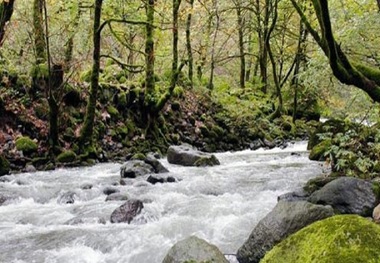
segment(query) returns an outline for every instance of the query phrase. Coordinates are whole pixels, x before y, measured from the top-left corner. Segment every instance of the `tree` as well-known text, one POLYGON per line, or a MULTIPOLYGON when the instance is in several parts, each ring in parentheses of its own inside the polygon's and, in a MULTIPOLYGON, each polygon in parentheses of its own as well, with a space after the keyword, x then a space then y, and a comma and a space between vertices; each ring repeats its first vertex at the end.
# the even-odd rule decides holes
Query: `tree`
POLYGON ((330 66, 335 77, 344 84, 352 85, 364 91, 376 102, 380 102, 380 70, 374 67, 372 67, 350 60, 339 44, 337 43, 333 34, 329 10, 328 1, 326 0, 313 0, 313 8, 316 14, 319 26, 320 32, 313 28, 311 24, 302 10, 295 0, 291 0, 293 5, 297 11, 306 27, 314 39, 323 51, 329 61, 330 66))
POLYGON ((192 88, 193 86, 193 71, 194 71, 192 46, 191 41, 191 29, 192 19, 192 15, 194 8, 194 0, 189 0, 189 5, 190 3, 191 8, 188 14, 186 24, 186 45, 188 61, 188 77, 190 81, 191 85, 192 88))
POLYGON ((244 18, 242 13, 243 11, 242 4, 241 0, 234 0, 234 3, 236 11, 237 21, 238 31, 239 47, 240 67, 240 80, 239 78, 240 87, 243 88, 245 87, 246 67, 245 57, 244 36, 244 25, 245 23, 244 18))
POLYGON ((95 11, 93 29, 93 42, 94 46, 93 51, 93 62, 91 76, 91 86, 90 93, 87 104, 85 120, 84 121, 84 125, 81 131, 79 142, 82 149, 87 144, 92 146, 93 129, 94 125, 95 115, 97 96, 99 85, 100 62, 101 40, 101 30, 100 23, 102 8, 103 0, 95 0, 95 11))
POLYGON ((36 64, 42 64, 46 62, 46 45, 45 38, 43 14, 44 1, 42 0, 34 0, 33 5, 33 27, 35 50, 36 64))
POLYGON ((13 9, 15 0, 10 0, 8 1, 3 1, 0 5, 0 48, 2 45, 4 40, 5 32, 5 28, 7 24, 11 19, 13 13, 13 9))

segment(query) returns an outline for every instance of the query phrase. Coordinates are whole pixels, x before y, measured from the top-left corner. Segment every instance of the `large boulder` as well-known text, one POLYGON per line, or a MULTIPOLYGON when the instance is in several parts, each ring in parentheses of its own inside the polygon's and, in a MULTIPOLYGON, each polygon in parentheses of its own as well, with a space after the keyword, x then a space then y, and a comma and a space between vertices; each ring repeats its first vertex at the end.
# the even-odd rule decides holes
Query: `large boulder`
POLYGON ((345 214, 356 214, 364 216, 371 216, 373 210, 377 204, 377 198, 374 189, 373 183, 361 179, 350 177, 341 177, 327 184, 319 190, 314 192, 309 198, 308 201, 315 204, 330 205, 332 206, 336 213, 345 214))
POLYGON ((127 222, 128 224, 139 214, 140 214, 144 206, 143 205, 142 201, 134 199, 130 199, 122 205, 112 212, 110 220, 111 223, 123 223, 127 222))
POLYGON ((222 252, 214 245, 210 244, 206 241, 195 236, 192 236, 176 243, 169 251, 163 261, 163 263, 173 263, 196 262, 207 262, 228 263, 228 260, 224 256, 222 252))
POLYGON ((148 174, 153 173, 155 173, 154 169, 151 165, 144 162, 145 161, 137 160, 130 160, 125 163, 121 166, 120 171, 121 178, 134 178, 148 174))
POLYGON ((187 144, 176 146, 170 146, 167 153, 167 158, 169 163, 181 165, 186 166, 211 166, 220 164, 219 160, 214 155, 207 153, 202 152, 187 144))
POLYGON ((366 219, 356 215, 338 215, 312 224, 292 235, 274 247, 260 263, 311 263, 316 262, 320 263, 357 262, 367 263, 370 262, 380 262, 380 251, 379 247, 380 241, 380 227, 366 219))
POLYGON ((332 216, 334 213, 332 208, 328 206, 315 205, 305 201, 294 201, 290 202, 284 201, 279 201, 273 210, 259 222, 252 232, 248 239, 238 251, 237 254, 237 258, 240 263, 257 263, 264 257, 265 253, 271 249, 275 245, 290 235, 310 224, 316 221, 332 216))

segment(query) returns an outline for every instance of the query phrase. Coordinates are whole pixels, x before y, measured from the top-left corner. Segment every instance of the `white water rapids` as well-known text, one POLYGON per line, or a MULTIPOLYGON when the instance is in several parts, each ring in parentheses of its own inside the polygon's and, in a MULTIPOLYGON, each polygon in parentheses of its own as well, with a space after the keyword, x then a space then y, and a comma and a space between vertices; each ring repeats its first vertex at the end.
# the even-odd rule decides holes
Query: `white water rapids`
POLYGON ((116 163, 102 164, 87 168, 64 169, 48 172, 27 173, 7 176, 9 182, 0 182, 0 194, 19 197, 0 206, 0 262, 27 263, 35 262, 60 263, 160 263, 173 244, 191 235, 195 235, 216 245, 224 254, 234 254, 247 238, 254 227, 276 204, 277 196, 301 187, 307 180, 322 173, 320 163, 308 161, 306 150, 306 143, 297 143, 283 150, 279 149, 220 153, 215 155, 222 162, 220 166, 203 168, 193 167, 182 167, 168 164, 166 160, 161 161, 170 171, 169 175, 177 178, 179 182, 152 185, 146 182, 146 177, 137 179, 127 179, 128 185, 111 186, 120 180, 119 170, 121 165, 116 163), (113 201, 105 202, 104 188, 112 186, 130 197, 144 201, 143 213, 129 224, 110 224, 111 212, 125 201, 113 201), (75 204, 58 204, 57 200, 64 192, 75 191, 75 204), (81 218, 84 223, 75 225, 64 224, 74 218, 81 218), (91 184, 94 188, 87 190, 80 189, 84 184, 91 184), (99 223, 99 219, 105 219, 105 224, 99 223), (294 151, 301 155, 290 155, 294 151))

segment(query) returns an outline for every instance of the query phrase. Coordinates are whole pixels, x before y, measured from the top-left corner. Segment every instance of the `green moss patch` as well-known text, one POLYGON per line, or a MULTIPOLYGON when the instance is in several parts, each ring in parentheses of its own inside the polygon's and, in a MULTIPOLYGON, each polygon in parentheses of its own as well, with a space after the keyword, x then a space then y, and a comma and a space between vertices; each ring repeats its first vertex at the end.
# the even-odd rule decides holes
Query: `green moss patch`
POLYGON ((22 151, 23 153, 28 155, 37 151, 38 147, 37 143, 35 142, 31 139, 28 137, 25 136, 21 137, 16 140, 16 148, 18 151, 22 151))
POLYGON ((58 162, 63 163, 70 163, 75 161, 77 157, 77 156, 73 151, 69 150, 67 151, 65 151, 58 155, 57 160, 58 162))
POLYGON ((8 174, 10 171, 10 164, 6 158, 2 155, 0 155, 0 176, 2 176, 8 174))
POLYGON ((380 226, 362 217, 355 215, 338 215, 312 224, 292 235, 274 247, 264 258, 260 263, 316 263, 314 262, 323 263, 376 263, 380 262, 380 226))

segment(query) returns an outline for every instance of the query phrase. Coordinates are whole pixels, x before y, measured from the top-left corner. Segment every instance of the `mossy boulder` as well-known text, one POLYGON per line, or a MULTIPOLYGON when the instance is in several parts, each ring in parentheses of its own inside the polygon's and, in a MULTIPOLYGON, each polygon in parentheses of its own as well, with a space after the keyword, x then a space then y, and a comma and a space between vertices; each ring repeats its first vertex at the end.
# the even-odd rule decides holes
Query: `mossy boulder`
POLYGON ((25 155, 28 155, 33 153, 37 151, 38 147, 37 143, 30 138, 26 136, 22 136, 24 137, 19 137, 16 141, 16 148, 18 151, 22 151, 25 155))
POLYGON ((313 147, 310 152, 309 157, 310 160, 320 161, 324 161, 326 158, 325 153, 331 148, 332 144, 332 143, 331 139, 326 139, 313 147))
POLYGON ((380 241, 380 227, 369 220, 356 215, 338 215, 312 224, 287 238, 273 248, 265 257, 261 262, 264 263, 312 263, 316 262, 321 263, 376 263, 380 262, 380 251, 379 247, 380 241))
POLYGON ((73 162, 77 159, 77 155, 72 150, 68 150, 63 152, 57 156, 57 161, 61 163, 69 163, 73 162))
POLYGON ((8 174, 10 171, 10 164, 8 160, 2 155, 0 153, 0 176, 2 176, 8 174))

